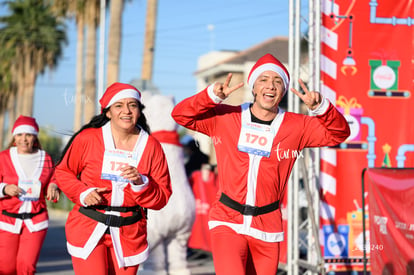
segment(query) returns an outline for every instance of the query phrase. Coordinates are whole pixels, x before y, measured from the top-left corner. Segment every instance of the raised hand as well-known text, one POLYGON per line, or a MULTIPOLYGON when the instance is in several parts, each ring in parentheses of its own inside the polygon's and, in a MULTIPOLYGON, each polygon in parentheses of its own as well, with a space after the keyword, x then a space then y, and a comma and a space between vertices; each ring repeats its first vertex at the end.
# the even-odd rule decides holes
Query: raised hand
POLYGON ((310 110, 315 110, 319 105, 322 101, 322 97, 320 93, 315 91, 309 91, 305 84, 304 83, 301 79, 299 79, 299 83, 301 86, 304 92, 304 94, 300 93, 300 92, 293 88, 291 88, 291 91, 297 95, 306 105, 310 110))
POLYGON ((233 92, 238 89, 242 87, 245 84, 242 82, 238 83, 236 86, 230 87, 229 86, 232 76, 232 75, 233 74, 229 73, 224 84, 218 82, 214 84, 213 90, 214 94, 224 100, 226 98, 233 92))

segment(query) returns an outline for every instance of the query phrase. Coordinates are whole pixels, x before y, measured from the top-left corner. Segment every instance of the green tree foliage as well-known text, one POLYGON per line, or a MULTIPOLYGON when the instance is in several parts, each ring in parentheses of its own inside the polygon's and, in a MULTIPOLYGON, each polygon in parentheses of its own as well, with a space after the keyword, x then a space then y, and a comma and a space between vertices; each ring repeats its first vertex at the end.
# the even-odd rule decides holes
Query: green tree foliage
MULTIPOLYGON (((63 45, 67 43, 65 27, 64 23, 55 16, 48 5, 42 0, 16 0, 5 2, 9 10, 9 14, 0 17, 0 46, 1 44, 0 56, 7 56, 7 66, 0 66, 0 84, 10 84, 10 78, 5 78, 11 75, 13 84, 14 82, 17 87, 3 93, 7 94, 11 92, 18 95, 16 108, 18 113, 32 116, 33 106, 34 87, 38 74, 43 74, 46 68, 53 69, 57 66, 58 61, 62 54, 63 45)), ((0 107, 6 105, 0 101, 0 107)))
POLYGON ((43 150, 50 154, 55 164, 60 155, 63 144, 61 137, 49 135, 46 131, 40 131, 38 137, 41 144, 43 150))

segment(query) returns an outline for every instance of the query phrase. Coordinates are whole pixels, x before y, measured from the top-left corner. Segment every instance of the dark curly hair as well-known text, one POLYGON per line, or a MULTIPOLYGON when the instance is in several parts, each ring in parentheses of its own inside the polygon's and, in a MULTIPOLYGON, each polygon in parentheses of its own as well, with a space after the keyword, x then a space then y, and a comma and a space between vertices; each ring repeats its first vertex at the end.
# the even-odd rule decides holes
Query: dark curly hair
MULTIPOLYGON (((80 130, 73 134, 63 150, 61 155, 56 164, 56 166, 61 162, 67 151, 78 134, 84 130, 90 128, 100 128, 103 126, 110 120, 106 115, 110 107, 106 107, 108 108, 103 109, 101 114, 95 116, 91 119, 89 123, 84 125, 80 130)), ((141 114, 137 122, 137 125, 147 132, 150 133, 150 129, 147 123, 147 121, 143 111, 145 107, 139 100, 138 102, 138 106, 141 114)))

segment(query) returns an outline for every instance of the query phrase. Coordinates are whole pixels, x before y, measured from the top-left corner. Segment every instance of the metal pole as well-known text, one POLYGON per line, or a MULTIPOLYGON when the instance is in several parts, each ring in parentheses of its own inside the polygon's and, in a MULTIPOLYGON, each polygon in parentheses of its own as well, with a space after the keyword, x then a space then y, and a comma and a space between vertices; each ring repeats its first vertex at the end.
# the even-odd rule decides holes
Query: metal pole
MULTIPOLYGON (((288 185, 287 212, 287 269, 287 274, 294 274, 292 269, 293 265, 293 261, 292 257, 293 253, 293 237, 292 239, 293 231, 292 227, 293 215, 293 211, 291 206, 293 199, 293 181, 292 177, 288 180, 288 185)), ((294 41, 294 24, 294 0, 289 0, 289 41, 288 60, 289 70, 292 75, 294 68, 294 41)), ((288 92, 288 111, 292 112, 294 108, 293 107, 293 102, 294 100, 293 93, 288 92)))
POLYGON ((364 168, 362 172, 362 177, 361 182, 362 188, 362 222, 363 230, 362 228, 363 236, 363 261, 364 267, 363 274, 366 275, 367 269, 367 264, 366 245, 366 227, 365 222, 366 224, 365 215, 365 198, 364 193, 365 195, 364 176, 367 169, 368 168, 364 168))
MULTIPOLYGON (((298 248, 299 240, 299 175, 300 173, 299 168, 297 163, 293 168, 292 180, 293 182, 293 201, 289 202, 293 205, 293 245, 297 245, 293 250, 293 259, 294 263, 293 268, 293 274, 299 274, 299 268, 298 264, 299 256, 299 246, 298 248)), ((301 41, 300 25, 301 15, 301 0, 296 0, 295 13, 295 34, 294 65, 295 69, 293 74, 294 76, 294 87, 298 90, 300 89, 298 81, 300 77, 300 69, 301 51, 300 47, 301 41)), ((294 99, 294 112, 299 114, 300 110, 300 101, 299 97, 295 96, 294 99)), ((301 175, 304 177, 307 175, 301 175)))

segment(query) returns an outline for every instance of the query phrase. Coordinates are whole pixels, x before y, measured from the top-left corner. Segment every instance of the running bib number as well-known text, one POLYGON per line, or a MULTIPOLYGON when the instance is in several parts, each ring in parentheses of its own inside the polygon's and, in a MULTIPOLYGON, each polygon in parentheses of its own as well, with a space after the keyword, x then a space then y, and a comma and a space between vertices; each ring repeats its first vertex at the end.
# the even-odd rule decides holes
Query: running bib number
POLYGON ((129 151, 119 150, 105 150, 102 168, 101 177, 103 179, 112 180, 110 181, 128 182, 128 180, 120 176, 122 168, 129 166, 137 166, 137 157, 133 153, 129 151))
POLYGON ((41 189, 41 182, 38 180, 23 180, 19 179, 18 183, 18 187, 22 189, 23 191, 19 198, 22 201, 35 201, 39 200, 41 189))
POLYGON ((263 125, 255 123, 247 123, 242 127, 241 131, 238 144, 238 150, 244 152, 266 157, 270 157, 271 148, 273 141, 274 134, 272 132, 271 127, 267 125, 263 125))

